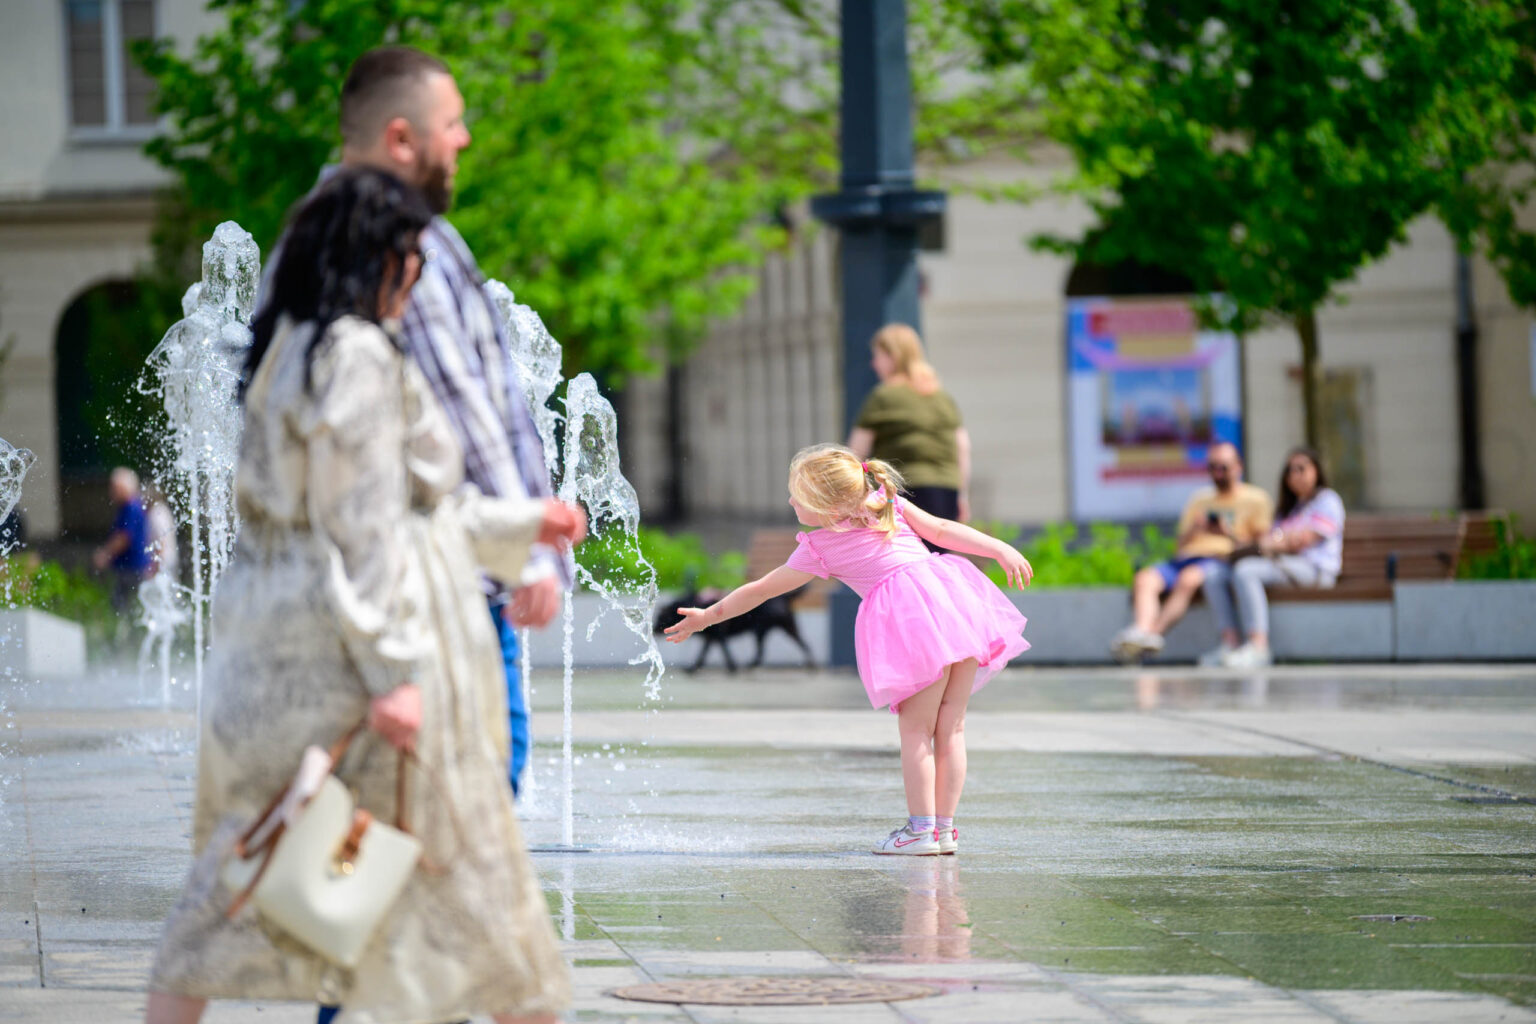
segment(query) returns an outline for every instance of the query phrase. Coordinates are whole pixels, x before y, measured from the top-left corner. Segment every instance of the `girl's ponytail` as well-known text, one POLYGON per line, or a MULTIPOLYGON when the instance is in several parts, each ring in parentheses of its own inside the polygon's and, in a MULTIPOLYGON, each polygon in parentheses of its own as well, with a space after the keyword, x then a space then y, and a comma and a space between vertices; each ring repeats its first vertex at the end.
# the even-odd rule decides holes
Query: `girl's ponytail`
POLYGON ((872 525, 890 535, 894 535, 898 527, 895 518, 896 501, 901 485, 901 477, 892 466, 882 460, 870 459, 860 463, 868 491, 864 501, 864 508, 873 521, 872 525))
POLYGON ((868 527, 882 530, 892 537, 896 531, 895 502, 904 482, 896 469, 884 461, 872 459, 861 462, 851 450, 841 445, 821 444, 801 449, 791 462, 788 484, 791 495, 807 511, 820 518, 824 526, 835 530, 868 527))

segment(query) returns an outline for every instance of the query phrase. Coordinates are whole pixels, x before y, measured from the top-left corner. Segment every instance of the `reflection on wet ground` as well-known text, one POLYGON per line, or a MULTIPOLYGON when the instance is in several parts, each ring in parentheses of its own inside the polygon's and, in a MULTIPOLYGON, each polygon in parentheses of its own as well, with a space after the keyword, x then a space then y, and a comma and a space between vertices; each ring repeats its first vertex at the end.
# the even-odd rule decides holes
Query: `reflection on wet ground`
MULTIPOLYGON (((1536 674, 1529 667, 1283 670, 1258 681, 1180 672, 1008 672, 977 698, 970 726, 974 750, 955 858, 885 859, 862 852, 904 815, 893 720, 864 707, 856 680, 832 674, 763 673, 670 680, 660 710, 644 708, 635 680, 612 673, 578 676, 577 840, 589 853, 536 853, 551 911, 574 966, 579 1001, 571 1020, 895 1021, 1536 1020, 1536 806, 1510 797, 1536 797, 1536 674), (942 986, 941 997, 823 1012, 630 1005, 603 994, 616 986, 674 977, 777 974, 915 978, 942 986)), ((132 697, 130 682, 99 679, 0 692, 0 987, 0 1020, 128 1019, 159 925, 185 870, 194 731, 186 710, 163 713, 132 697)), ((533 797, 521 807, 534 846, 559 841, 556 749, 543 712, 533 797)), ((233 1007, 219 1020, 307 1021, 300 1009, 233 1007)))

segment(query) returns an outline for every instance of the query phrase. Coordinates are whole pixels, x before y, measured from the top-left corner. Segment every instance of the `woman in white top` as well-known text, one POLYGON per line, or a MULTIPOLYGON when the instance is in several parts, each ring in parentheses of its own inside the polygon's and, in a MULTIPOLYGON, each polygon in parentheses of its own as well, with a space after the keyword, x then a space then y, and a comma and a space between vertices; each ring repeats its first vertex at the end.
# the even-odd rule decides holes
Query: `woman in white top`
POLYGON ((1259 541, 1257 553, 1237 560, 1230 573, 1209 576, 1203 589, 1222 631, 1222 647, 1201 658, 1202 663, 1234 668, 1264 667, 1271 663, 1266 585, 1323 588, 1332 587, 1340 574, 1345 510, 1341 497, 1329 487, 1319 454, 1309 447, 1295 447, 1287 456, 1280 480, 1273 530, 1259 541), (1239 646, 1239 625, 1247 641, 1239 646))

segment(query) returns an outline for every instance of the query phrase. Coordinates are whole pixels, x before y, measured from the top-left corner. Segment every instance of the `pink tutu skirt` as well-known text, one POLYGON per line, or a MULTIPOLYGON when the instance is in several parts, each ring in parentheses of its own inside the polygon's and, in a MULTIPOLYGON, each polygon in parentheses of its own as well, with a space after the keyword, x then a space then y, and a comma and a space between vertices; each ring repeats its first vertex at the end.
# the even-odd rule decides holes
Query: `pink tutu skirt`
POLYGON ((979 663, 972 690, 977 691, 1014 657, 1031 647, 1022 635, 1027 621, 1004 594, 969 561, 956 555, 938 555, 904 566, 877 584, 862 601, 854 626, 858 671, 874 708, 888 705, 894 714, 902 701, 935 682, 949 665, 974 657, 979 663))

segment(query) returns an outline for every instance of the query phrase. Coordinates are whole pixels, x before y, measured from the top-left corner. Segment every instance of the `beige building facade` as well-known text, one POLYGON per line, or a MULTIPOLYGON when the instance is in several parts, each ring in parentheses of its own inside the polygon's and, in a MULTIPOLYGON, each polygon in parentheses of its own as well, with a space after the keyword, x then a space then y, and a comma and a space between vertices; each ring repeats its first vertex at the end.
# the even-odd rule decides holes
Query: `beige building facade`
MULTIPOLYGON (((128 278, 149 259, 154 192, 166 179, 140 149, 154 127, 123 47, 137 34, 169 35, 183 45, 214 26, 199 0, 25 0, 0 5, 0 126, 8 143, 0 152, 0 341, 13 343, 0 371, 0 438, 38 454, 22 499, 34 537, 52 537, 65 525, 73 484, 61 467, 58 382, 81 368, 58 359, 61 318, 90 289, 128 278)), ((836 236, 805 221, 790 248, 767 259, 759 289, 738 316, 720 324, 689 362, 669 376, 633 382, 624 399, 626 468, 652 516, 682 487, 690 520, 728 531, 788 520, 783 480, 791 453, 809 442, 842 439, 836 236)), ((1086 211, 1046 200, 1029 206, 985 203, 964 186, 1049 176, 1051 160, 1031 168, 1009 161, 983 162, 949 173, 952 192, 941 247, 922 253, 923 331, 934 362, 965 415, 974 443, 973 511, 978 518, 1031 524, 1070 515, 1064 328, 1069 263, 1024 245, 1031 233, 1081 229, 1086 211)), ((1437 221, 1413 224, 1409 240, 1342 290, 1347 301, 1322 313, 1322 352, 1358 456, 1357 505, 1384 510, 1439 510, 1459 505, 1460 452, 1454 338, 1456 311, 1454 244, 1437 221)), ((1513 307, 1496 273, 1479 261, 1473 273, 1479 343, 1479 418, 1488 502, 1536 521, 1536 407, 1531 314, 1513 307)), ((1249 476, 1272 489, 1286 448, 1301 438, 1297 340, 1288 330, 1268 330, 1247 339, 1243 363, 1249 476)))
MULTIPOLYGON (((1086 210, 1046 200, 1027 206, 984 202, 965 187, 1034 178, 1040 184, 1060 168, 998 160, 949 173, 950 197, 942 249, 921 253, 923 336, 947 389, 957 398, 973 440, 972 513, 979 519, 1031 524, 1069 518, 1065 321, 1070 262, 1026 247, 1031 234, 1081 230, 1086 210)), ((835 237, 809 224, 791 249, 768 260, 760 289, 739 316, 715 330, 681 373, 682 450, 688 464, 690 520, 740 520, 743 529, 789 519, 783 502, 789 457, 803 443, 842 439, 835 237)), ((1433 511, 1459 508, 1461 457, 1455 352, 1455 243, 1439 222, 1427 217, 1412 225, 1407 240, 1341 290, 1342 301, 1320 315, 1322 360, 1329 375, 1329 394, 1352 449, 1355 506, 1386 511, 1433 511)), ((1513 306, 1496 272, 1480 260, 1474 262, 1475 310, 1478 328, 1479 422, 1487 503, 1536 523, 1536 404, 1531 313, 1513 306)), ((1286 450, 1302 440, 1299 341, 1287 327, 1257 332, 1243 343, 1246 451, 1250 477, 1273 493, 1286 450)), ((642 499, 660 507, 668 469, 656 461, 666 428, 667 382, 658 378, 631 385, 627 442, 642 499)))
POLYGON ((148 112, 146 84, 126 55, 130 41, 149 35, 190 41, 213 25, 199 0, 16 0, 0 5, 0 133, 8 142, 0 151, 0 344, 10 343, 9 354, 0 365, 0 438, 33 451, 39 459, 27 478, 22 503, 32 537, 47 538, 59 533, 69 484, 60 473, 59 415, 55 399, 57 376, 81 371, 56 359, 60 322, 66 310, 92 288, 129 280, 149 259, 155 192, 168 179, 141 151, 156 127, 148 112))

